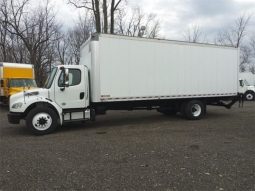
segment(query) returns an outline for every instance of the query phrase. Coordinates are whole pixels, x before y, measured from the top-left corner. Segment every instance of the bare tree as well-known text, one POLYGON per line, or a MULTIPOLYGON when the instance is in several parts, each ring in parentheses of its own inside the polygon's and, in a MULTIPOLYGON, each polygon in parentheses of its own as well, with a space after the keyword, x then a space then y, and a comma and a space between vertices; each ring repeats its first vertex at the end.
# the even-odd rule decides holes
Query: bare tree
POLYGON ((53 60, 54 56, 53 57, 54 52, 51 52, 52 48, 52 44, 55 40, 56 35, 55 34, 59 27, 55 20, 55 15, 49 5, 48 0, 44 6, 38 6, 36 10, 31 11, 28 7, 29 0, 21 0, 23 1, 15 0, 3 0, 0 11, 3 16, 0 20, 2 26, 5 26, 5 30, 19 40, 23 42, 24 46, 28 52, 28 59, 30 63, 34 64, 36 80, 38 85, 42 85, 45 75, 45 71, 51 64, 53 60))
POLYGON ((138 7, 134 9, 133 8, 131 17, 127 16, 125 10, 119 11, 118 17, 117 20, 117 28, 116 33, 129 36, 141 36, 141 34, 143 34, 142 36, 145 36, 149 38, 154 38, 158 37, 159 30, 160 26, 159 22, 157 19, 156 15, 152 14, 147 15, 143 13, 139 7, 138 7))
POLYGON ((107 0, 103 0, 103 12, 104 24, 103 22, 104 26, 104 33, 108 33, 108 12, 107 8, 108 10, 107 5, 107 0))
POLYGON ((255 59, 255 36, 253 36, 250 41, 250 45, 252 53, 252 55, 255 59))
POLYGON ((240 71, 244 71, 249 63, 250 57, 250 52, 251 54, 250 48, 246 45, 243 44, 244 41, 246 36, 247 36, 247 29, 249 22, 251 18, 251 15, 244 15, 246 14, 243 15, 238 17, 235 21, 233 26, 220 32, 219 33, 215 41, 217 45, 218 44, 232 46, 238 48, 240 48, 241 53, 240 56, 240 71))
POLYGON ((93 13, 95 22, 95 27, 97 32, 100 33, 101 33, 101 21, 100 4, 100 0, 68 0, 68 3, 79 9, 82 8, 86 9, 87 11, 91 11, 93 13))
POLYGON ((104 33, 108 33, 109 32, 108 29, 108 10, 110 13, 110 33, 112 34, 114 33, 115 19, 115 13, 119 6, 122 1, 123 0, 117 0, 115 3, 115 0, 104 0, 101 2, 102 0, 68 0, 68 3, 76 7, 77 8, 83 8, 87 10, 92 12, 94 16, 96 32, 100 33, 102 32, 101 25, 103 25, 103 31, 104 33), (102 18, 103 16, 103 22, 101 23, 102 18))
POLYGON ((251 51, 251 57, 249 69, 251 73, 252 72, 254 75, 255 73, 255 36, 252 36, 250 40, 249 46, 251 51))
POLYGON ((10 55, 8 60, 9 62, 24 63, 29 63, 29 58, 28 60, 29 53, 26 48, 23 42, 18 36, 12 35, 11 36, 11 48, 9 50, 10 55))
POLYGON ((244 39, 247 34, 247 29, 249 22, 251 18, 251 15, 242 15, 236 19, 234 25, 228 30, 221 31, 218 35, 216 42, 223 45, 228 45, 236 47, 240 47, 244 39))
POLYGON ((251 55, 252 55, 251 53, 252 51, 250 47, 248 46, 243 46, 239 49, 241 50, 240 53, 240 71, 243 72, 246 70, 246 66, 250 64, 251 60, 251 55))
POLYGON ((7 30, 8 26, 7 22, 7 19, 3 13, 6 11, 7 11, 7 2, 6 0, 2 0, 0 6, 0 60, 6 62, 14 62, 15 60, 19 60, 18 57, 19 57, 17 53, 14 53, 17 48, 18 45, 19 47, 19 42, 18 44, 19 39, 17 38, 7 30))
POLYGON ((115 19, 114 15, 115 17, 115 12, 117 9, 122 0, 117 0, 117 2, 114 1, 116 0, 111 0, 111 5, 110 16, 111 22, 110 33, 113 34, 115 29, 114 27, 115 23, 115 19))
POLYGON ((194 25, 190 27, 184 32, 183 36, 185 40, 186 41, 196 43, 196 42, 200 42, 204 41, 204 34, 201 29, 200 26, 196 25, 194 25))
POLYGON ((69 31, 67 35, 69 47, 68 49, 69 59, 70 59, 69 63, 75 64, 79 64, 80 60, 80 48, 83 43, 89 38, 91 33, 94 32, 94 24, 93 20, 89 15, 89 14, 84 15, 86 16, 80 16, 78 21, 74 27, 74 28, 69 31))
POLYGON ((66 65, 75 64, 79 64, 80 60, 80 48, 83 43, 89 38, 91 33, 95 32, 94 29, 94 21, 90 14, 87 13, 87 14, 80 16, 74 27, 69 30, 65 32, 60 30, 58 30, 56 34, 56 38, 57 40, 52 43, 54 48, 55 55, 54 60, 56 64, 68 64, 66 65))
MULTIPOLYGON (((7 24, 3 22, 1 22, 0 29, 0 51, 1 49, 0 56, 0 60, 4 61, 5 63, 8 59, 7 58, 8 56, 7 55, 9 46, 8 37, 9 37, 7 33, 6 26, 7 28, 7 24)), ((3 16, 0 12, 0 17, 2 18, 3 16)), ((1 5, 1 10, 3 7, 3 5, 1 5)), ((3 3, 5 3, 4 1, 3 3)))
POLYGON ((71 64, 71 55, 69 53, 69 49, 70 45, 69 44, 69 40, 67 36, 68 35, 59 31, 56 35, 58 40, 55 43, 56 57, 55 61, 57 61, 61 64, 63 65, 66 64, 71 64))

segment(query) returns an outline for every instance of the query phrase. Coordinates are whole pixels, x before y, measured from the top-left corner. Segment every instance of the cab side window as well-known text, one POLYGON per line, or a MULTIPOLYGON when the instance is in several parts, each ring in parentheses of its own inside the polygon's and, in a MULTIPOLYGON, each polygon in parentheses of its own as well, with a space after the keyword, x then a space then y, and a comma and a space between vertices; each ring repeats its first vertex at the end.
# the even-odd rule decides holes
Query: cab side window
MULTIPOLYGON (((79 85, 81 81, 81 71, 78 69, 69 69, 69 77, 68 75, 69 81, 69 86, 72 86, 79 85)), ((63 86, 64 80, 64 74, 65 73, 61 72, 58 82, 58 86, 61 87, 63 86)))

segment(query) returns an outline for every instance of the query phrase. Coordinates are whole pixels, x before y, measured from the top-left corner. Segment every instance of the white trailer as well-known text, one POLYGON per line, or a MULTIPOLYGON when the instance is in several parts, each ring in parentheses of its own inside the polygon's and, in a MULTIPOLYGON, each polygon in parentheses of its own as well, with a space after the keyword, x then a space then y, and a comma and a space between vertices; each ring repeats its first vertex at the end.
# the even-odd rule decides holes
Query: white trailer
POLYGON ((108 110, 157 109, 160 113, 169 114, 180 112, 188 119, 200 119, 206 114, 206 105, 215 105, 224 106, 230 108, 239 97, 238 90, 239 84, 238 80, 239 56, 239 49, 231 47, 163 40, 130 37, 114 35, 99 34, 94 34, 81 48, 81 54, 80 65, 66 65, 58 66, 53 70, 46 83, 44 88, 15 95, 11 97, 10 112, 8 116, 11 123, 19 123, 20 119, 26 119, 27 126, 34 132, 38 134, 43 134, 51 132, 55 129, 58 123, 61 125, 66 122, 70 122, 76 120, 94 120, 97 114, 103 114, 108 110))

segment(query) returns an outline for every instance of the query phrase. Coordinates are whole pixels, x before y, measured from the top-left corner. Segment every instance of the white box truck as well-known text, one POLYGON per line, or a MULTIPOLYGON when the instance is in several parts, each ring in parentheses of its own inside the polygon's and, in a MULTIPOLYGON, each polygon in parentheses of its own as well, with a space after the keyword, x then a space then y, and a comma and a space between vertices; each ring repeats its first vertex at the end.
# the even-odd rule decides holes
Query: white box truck
POLYGON ((239 74, 239 79, 240 83, 239 92, 242 93, 243 93, 244 97, 247 101, 254 101, 255 99, 255 74, 253 74, 250 72, 243 72, 239 74))
POLYGON ((103 114, 108 110, 157 109, 160 113, 169 114, 180 112, 187 118, 193 120, 202 118, 206 113, 206 105, 217 105, 229 108, 238 100, 239 49, 230 47, 165 40, 130 37, 114 35, 98 34, 93 34, 81 48, 81 54, 80 65, 63 65, 55 67, 48 78, 44 88, 35 90, 28 91, 11 96, 10 101, 10 111, 8 115, 10 123, 19 123, 20 119, 25 119, 28 127, 36 134, 44 134, 52 132, 57 126, 68 122, 86 120, 95 120, 96 115, 103 114))

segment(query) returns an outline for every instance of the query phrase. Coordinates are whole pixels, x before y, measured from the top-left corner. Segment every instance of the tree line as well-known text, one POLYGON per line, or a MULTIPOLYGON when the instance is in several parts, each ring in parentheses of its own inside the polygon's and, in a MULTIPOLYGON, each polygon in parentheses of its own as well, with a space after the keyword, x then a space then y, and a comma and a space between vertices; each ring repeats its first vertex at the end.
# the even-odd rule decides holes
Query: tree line
MULTIPOLYGON (((156 15, 144 13, 139 7, 134 8, 127 12, 128 6, 126 0, 66 0, 66 3, 78 9, 84 10, 84 14, 77 19, 76 23, 70 30, 63 30, 63 24, 56 19, 56 9, 50 4, 49 0, 35 6, 31 6, 31 0, 0 0, 0 61, 5 62, 30 63, 34 65, 37 85, 42 86, 47 75, 47 72, 51 70, 52 66, 58 64, 79 64, 80 52, 80 46, 89 38, 90 34, 95 32, 102 33, 119 34, 131 36, 143 36, 149 38, 158 38, 160 30, 160 23, 156 15)), ((242 51, 243 65, 249 63, 255 50, 255 39, 251 40, 249 46, 242 44, 245 37, 247 27, 250 17, 241 17, 240 23, 237 23, 240 28, 238 35, 230 31, 226 31, 220 34, 216 43, 227 45, 228 44, 241 47, 242 51), (231 39, 237 36, 237 39, 231 39)), ((194 27, 184 34, 184 39, 193 42, 200 42, 202 34, 199 27, 194 27)))

